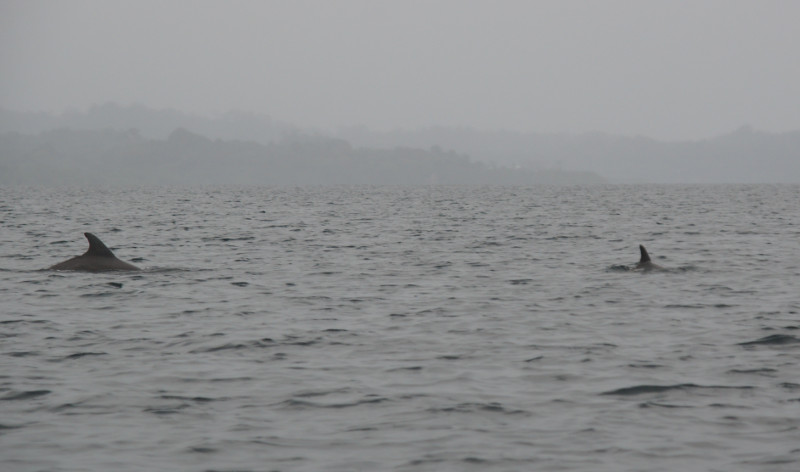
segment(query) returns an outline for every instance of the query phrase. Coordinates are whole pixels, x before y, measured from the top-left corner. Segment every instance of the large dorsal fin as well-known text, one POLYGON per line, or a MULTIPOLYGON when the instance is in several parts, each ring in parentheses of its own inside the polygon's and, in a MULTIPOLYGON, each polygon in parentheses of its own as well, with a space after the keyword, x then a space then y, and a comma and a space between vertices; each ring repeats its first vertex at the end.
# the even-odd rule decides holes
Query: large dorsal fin
POLYGON ((649 262, 651 261, 650 257, 647 251, 644 246, 640 244, 639 246, 640 248, 641 258, 639 262, 640 264, 644 263, 649 262))
POLYGON ((89 232, 83 233, 89 242, 89 248, 84 255, 96 256, 101 257, 115 257, 111 250, 107 248, 105 244, 97 237, 89 232))

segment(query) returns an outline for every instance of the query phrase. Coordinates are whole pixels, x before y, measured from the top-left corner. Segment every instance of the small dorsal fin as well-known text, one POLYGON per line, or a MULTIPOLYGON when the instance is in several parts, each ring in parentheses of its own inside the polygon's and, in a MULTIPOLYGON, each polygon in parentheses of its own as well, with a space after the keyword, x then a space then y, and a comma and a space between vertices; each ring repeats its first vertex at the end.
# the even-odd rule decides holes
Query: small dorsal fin
POLYGON ((89 242, 89 248, 84 255, 88 255, 102 257, 115 257, 111 250, 107 248, 103 242, 99 238, 89 232, 83 233, 89 242))
POLYGON ((640 244, 640 251, 641 255, 640 264, 644 263, 649 262, 651 261, 650 257, 647 251, 644 246, 640 244))

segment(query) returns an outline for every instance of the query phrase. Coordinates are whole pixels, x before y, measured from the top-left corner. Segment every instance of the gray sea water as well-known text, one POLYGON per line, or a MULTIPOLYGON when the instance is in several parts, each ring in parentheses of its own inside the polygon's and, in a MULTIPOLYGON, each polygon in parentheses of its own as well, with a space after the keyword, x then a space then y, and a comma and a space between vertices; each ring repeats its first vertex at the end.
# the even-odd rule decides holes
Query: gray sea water
POLYGON ((46 189, 0 187, 0 468, 4 471, 729 471, 800 471, 800 186, 628 186, 570 187, 427 187, 46 189), (82 273, 39 270, 86 251, 85 230, 96 234, 121 258, 145 269, 134 273, 82 273), (638 260, 640 242, 667 271, 646 273, 629 270, 638 260))

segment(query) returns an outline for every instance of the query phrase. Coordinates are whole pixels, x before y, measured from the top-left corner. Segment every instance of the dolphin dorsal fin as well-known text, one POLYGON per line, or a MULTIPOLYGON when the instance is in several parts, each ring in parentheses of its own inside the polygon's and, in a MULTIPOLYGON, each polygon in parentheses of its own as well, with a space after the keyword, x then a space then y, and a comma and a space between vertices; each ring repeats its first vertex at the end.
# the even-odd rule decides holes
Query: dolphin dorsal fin
POLYGON ((641 258, 639 263, 641 264, 643 263, 650 262, 651 260, 649 255, 647 251, 644 246, 640 244, 639 246, 640 248, 641 258))
POLYGON ((115 257, 111 250, 107 248, 105 244, 97 237, 89 232, 83 233, 89 242, 89 248, 84 255, 88 255, 102 257, 115 257))

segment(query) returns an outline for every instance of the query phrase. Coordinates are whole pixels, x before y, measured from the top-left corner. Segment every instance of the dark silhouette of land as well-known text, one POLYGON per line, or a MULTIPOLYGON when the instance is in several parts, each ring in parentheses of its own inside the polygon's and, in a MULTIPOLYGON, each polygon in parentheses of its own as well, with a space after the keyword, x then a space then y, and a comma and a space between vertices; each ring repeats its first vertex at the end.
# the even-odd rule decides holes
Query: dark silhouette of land
POLYGON ((770 134, 745 126, 726 135, 695 141, 665 142, 643 137, 616 136, 599 133, 575 134, 524 133, 445 127, 377 132, 361 127, 350 127, 324 133, 281 122, 264 115, 234 112, 208 118, 170 110, 155 110, 140 106, 106 104, 81 112, 71 112, 58 115, 16 112, 0 109, 0 183, 51 184, 193 184, 236 183, 259 184, 341 184, 358 183, 381 184, 563 184, 611 182, 662 183, 771 183, 800 182, 800 131, 770 134))
POLYGON ((541 183, 598 183, 604 180, 592 173, 502 168, 472 161, 466 156, 449 151, 406 148, 384 149, 355 148, 343 140, 308 136, 289 138, 266 145, 250 141, 212 140, 179 127, 165 139, 146 139, 136 131, 59 129, 32 135, 10 133, 0 134, 0 184, 49 185, 172 185, 217 184, 316 185, 345 184, 489 184, 522 185, 541 183))
POLYGON ((342 129, 338 135, 357 145, 383 147, 402 142, 410 146, 436 145, 468 154, 476 160, 504 166, 531 168, 548 168, 594 172, 613 182, 656 183, 800 183, 800 131, 781 133, 768 133, 755 130, 749 126, 744 126, 728 134, 703 140, 666 142, 640 136, 617 136, 600 133, 571 134, 518 133, 506 131, 481 131, 468 128, 453 128, 441 127, 380 133, 370 131, 362 127, 342 129))

